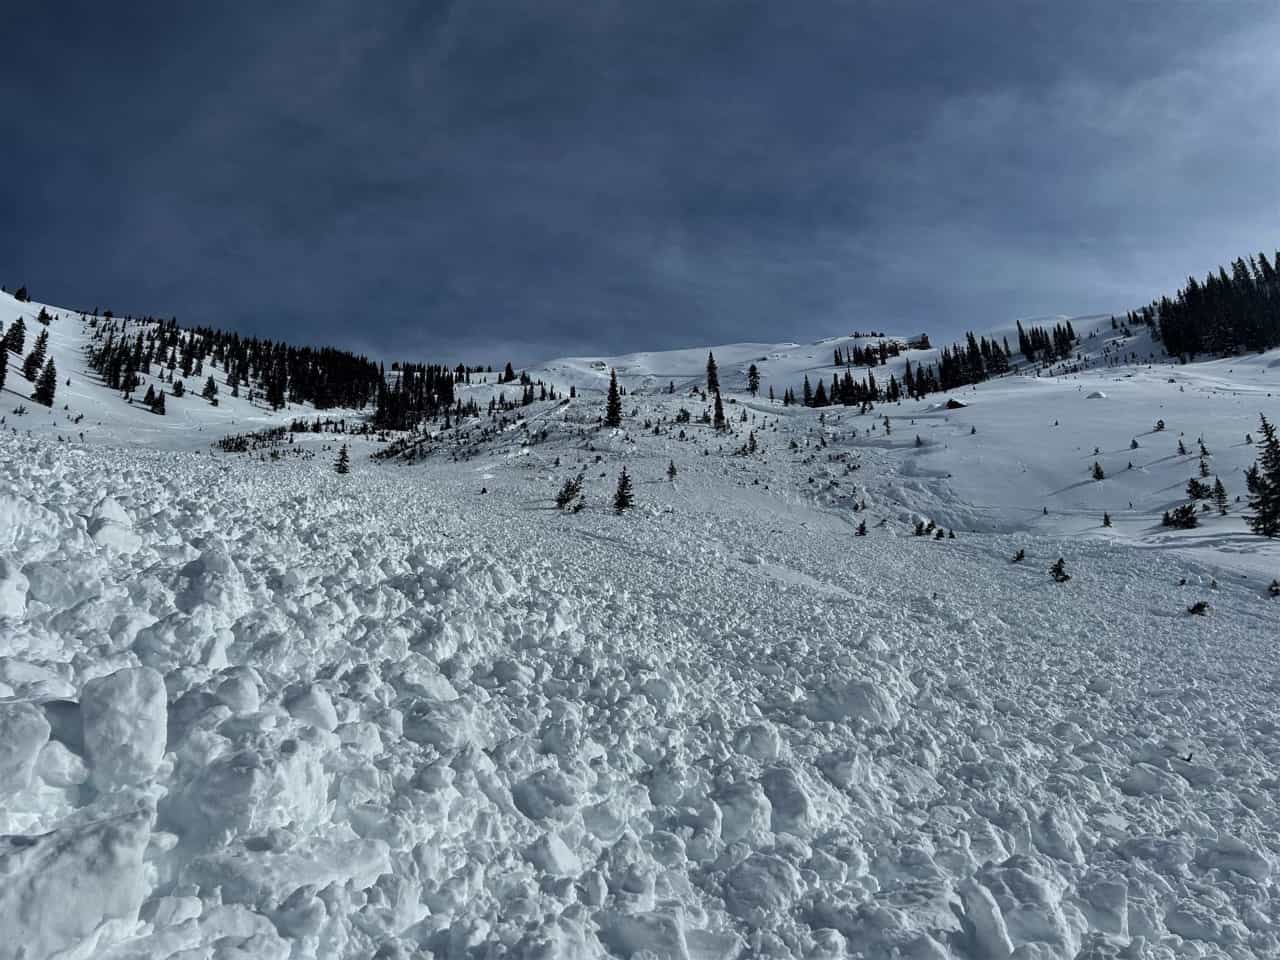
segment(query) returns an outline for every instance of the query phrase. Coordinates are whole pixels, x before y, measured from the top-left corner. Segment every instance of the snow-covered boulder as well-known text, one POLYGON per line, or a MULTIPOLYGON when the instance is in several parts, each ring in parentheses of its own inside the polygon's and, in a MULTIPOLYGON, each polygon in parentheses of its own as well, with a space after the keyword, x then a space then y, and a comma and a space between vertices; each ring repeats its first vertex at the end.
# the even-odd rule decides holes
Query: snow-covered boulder
POLYGON ((1107 399, 1107 394, 1100 390, 1096 390, 1089 393, 1086 397, 1086 399, 1107 399))
POLYGON ((81 711, 84 733, 84 742, 94 784, 102 789, 142 782, 154 776, 165 751, 167 727, 167 695, 163 679, 157 671, 147 667, 124 669, 86 683, 81 696, 81 711))

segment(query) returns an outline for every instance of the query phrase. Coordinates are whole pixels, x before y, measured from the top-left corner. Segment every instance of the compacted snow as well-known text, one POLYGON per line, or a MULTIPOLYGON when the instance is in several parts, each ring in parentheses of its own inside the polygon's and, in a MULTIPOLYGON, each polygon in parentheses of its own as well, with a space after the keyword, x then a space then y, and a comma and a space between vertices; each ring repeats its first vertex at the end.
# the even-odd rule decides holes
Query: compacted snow
MULTIPOLYGON (((563 361, 538 374, 577 383, 578 400, 537 405, 490 437, 446 441, 415 463, 371 461, 372 441, 354 441, 351 475, 332 472, 333 434, 298 435, 315 459, 223 455, 201 439, 131 441, 114 394, 85 395, 102 413, 102 435, 81 441, 51 427, 0 434, 0 957, 570 957, 1237 958, 1279 956, 1280 604, 1265 588, 1280 567, 1276 545, 1244 534, 1238 509, 1179 540, 1153 521, 1192 474, 1201 433, 1234 492, 1251 450, 1237 449, 1280 377, 1265 359, 1186 366, 1108 368, 1069 378, 1012 377, 968 392, 963 410, 936 410, 945 397, 873 411, 784 409, 741 394, 736 363, 722 362, 733 436, 693 422, 680 442, 670 417, 701 400, 630 387, 623 431, 600 430, 590 361, 563 361), (1053 492, 1081 481, 1106 490, 1138 427, 1163 417, 1168 429, 1141 442, 1123 508, 1100 494, 1053 492), (587 509, 572 515, 551 507, 561 481, 583 469, 587 509), (635 477, 637 508, 619 517, 606 507, 621 465, 635 477), (910 535, 918 518, 956 530, 956 540, 910 535), (1162 460, 1181 432, 1192 454, 1177 469, 1162 460), (1107 453, 1107 480, 1087 480, 1095 444, 1107 453), (1061 556, 1071 580, 1055 584, 1047 568, 1061 556), (760 451, 733 455, 753 429, 760 451)), ((670 356, 650 355, 656 389, 675 376, 670 356)), ((691 383, 706 350, 681 358, 691 383)))

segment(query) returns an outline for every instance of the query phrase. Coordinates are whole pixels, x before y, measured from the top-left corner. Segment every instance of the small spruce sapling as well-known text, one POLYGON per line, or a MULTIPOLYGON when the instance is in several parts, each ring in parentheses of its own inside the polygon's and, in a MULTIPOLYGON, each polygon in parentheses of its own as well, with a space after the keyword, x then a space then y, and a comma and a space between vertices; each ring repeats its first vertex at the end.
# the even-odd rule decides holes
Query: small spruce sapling
POLYGON ((338 457, 335 466, 336 473, 340 475, 347 475, 350 471, 348 447, 344 443, 340 449, 338 457))

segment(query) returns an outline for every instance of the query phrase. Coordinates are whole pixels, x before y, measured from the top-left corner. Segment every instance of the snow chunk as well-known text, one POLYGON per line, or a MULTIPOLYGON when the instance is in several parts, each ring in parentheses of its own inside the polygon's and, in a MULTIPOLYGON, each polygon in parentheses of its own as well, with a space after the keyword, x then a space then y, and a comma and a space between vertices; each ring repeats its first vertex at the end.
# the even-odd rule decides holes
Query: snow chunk
POLYGON ((101 820, 35 837, 0 837, 0 924, 0 958, 47 957, 74 950, 79 957, 93 953, 104 924, 113 920, 134 924, 146 890, 143 862, 151 827, 149 811, 138 811, 127 815, 101 820))
POLYGON ((133 553, 140 549, 142 542, 142 538, 127 526, 110 520, 102 519, 92 520, 89 526, 89 534, 96 543, 115 552, 124 554, 133 553))
POLYGON ((1087 395, 1086 399, 1107 399, 1107 394, 1099 389, 1091 392, 1087 395))
POLYGON ((337 713, 329 694, 321 687, 311 684, 286 702, 286 708, 294 718, 330 732, 336 730, 338 723, 337 713))
POLYGON ((582 865, 579 858, 557 833, 547 833, 524 849, 525 857, 538 869, 553 876, 566 877, 575 877, 581 873, 582 865))
POLYGON ((39 754, 49 739, 51 727, 43 712, 33 704, 25 702, 0 703, 0 796, 20 792, 30 786, 39 754))
POLYGON ((164 754, 167 730, 167 697, 163 679, 157 671, 147 667, 122 670, 85 683, 81 701, 85 747, 95 785, 102 789, 138 783, 153 777, 164 754))
POLYGON ((964 905, 965 917, 970 927, 975 949, 978 955, 996 960, 1003 960, 1012 954, 1013 948, 1001 910, 991 892, 970 877, 960 884, 958 890, 964 905))
POLYGON ((768 914, 787 910, 801 893, 799 873, 793 865, 775 856, 756 853, 730 871, 726 884, 726 901, 733 914, 743 917, 758 911, 768 914))
POLYGON ((0 619, 7 618, 17 620, 25 617, 29 581, 19 568, 5 557, 0 556, 0 619))
POLYGON ((1271 874, 1273 864, 1262 851, 1236 838, 1227 836, 1207 845, 1196 858, 1197 863, 1205 869, 1223 869, 1243 874, 1260 883, 1265 882, 1271 874))
POLYGON ((628 957, 638 954, 654 960, 689 960, 690 953, 682 923, 678 917, 668 913, 651 912, 632 915, 610 916, 601 935, 613 953, 628 957))
POLYGON ((901 720, 894 700, 883 686, 869 681, 854 680, 845 682, 832 682, 816 695, 809 698, 806 704, 806 711, 811 719, 817 721, 842 721, 850 719, 861 719, 874 726, 895 727, 901 720))

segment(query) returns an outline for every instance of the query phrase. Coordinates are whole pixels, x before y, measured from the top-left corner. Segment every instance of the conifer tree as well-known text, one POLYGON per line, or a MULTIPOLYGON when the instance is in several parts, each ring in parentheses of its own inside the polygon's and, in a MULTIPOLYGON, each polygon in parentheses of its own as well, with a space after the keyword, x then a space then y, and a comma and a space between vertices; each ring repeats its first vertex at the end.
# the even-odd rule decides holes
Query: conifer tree
POLYGON ((152 411, 158 415, 165 415, 166 411, 165 400, 165 394, 162 389, 157 395, 155 400, 151 407, 152 411))
POLYGON ((336 472, 340 475, 345 475, 350 472, 348 447, 344 443, 340 449, 338 457, 335 466, 336 472))
POLYGON ((620 514, 634 505, 634 498, 631 480, 624 465, 619 476, 614 498, 614 507, 616 512, 620 514))
POLYGON ((212 375, 209 375, 202 391, 201 396, 208 401, 213 401, 217 396, 218 391, 216 383, 212 375))
POLYGON ((677 469, 672 459, 666 471, 669 481, 674 481, 677 475, 677 469))
POLYGON ((714 400, 714 410, 713 421, 714 429, 718 431, 723 431, 728 428, 719 391, 716 390, 714 400))
POLYGON ((1099 462, 1095 461, 1092 467, 1092 476, 1095 481, 1100 481, 1106 478, 1103 468, 1099 462))
POLYGON ((1050 572, 1054 580, 1059 583, 1065 583, 1071 579, 1071 575, 1065 571, 1065 559, 1061 557, 1050 567, 1050 572))
POLYGON ((708 393, 719 393, 718 369, 713 354, 709 352, 706 370, 706 387, 708 393))
POLYGON ((1226 491, 1220 477, 1216 477, 1213 492, 1213 498, 1221 516, 1225 516, 1228 512, 1228 500, 1226 491))
POLYGON ((1264 415, 1260 415, 1261 451, 1259 458, 1247 476, 1250 493, 1248 504, 1253 513, 1245 518, 1253 532, 1268 537, 1280 537, 1280 438, 1274 425, 1270 423, 1264 415))
POLYGON ((12 353, 21 354, 25 345, 25 324, 23 319, 20 315, 6 331, 3 348, 12 353))
POLYGON ((605 420, 605 427, 620 427, 622 422, 622 407, 616 374, 616 370, 611 370, 611 374, 607 402, 605 420))
POLYGON ((47 330, 42 330, 38 336, 31 350, 25 359, 23 367, 23 376, 33 382, 41 372, 45 361, 48 343, 48 334, 47 330))
POLYGON ((1103 527, 1107 527, 1108 528, 1112 526, 1112 521, 1109 512, 1104 511, 1103 524, 1102 522, 1103 527))
POLYGON ((760 382, 760 375, 758 369, 754 363, 748 367, 748 389, 753 397, 758 393, 760 382))
POLYGON ((53 405, 57 384, 57 374, 54 362, 51 357, 46 362, 37 382, 33 398, 36 402, 49 407, 53 405))

